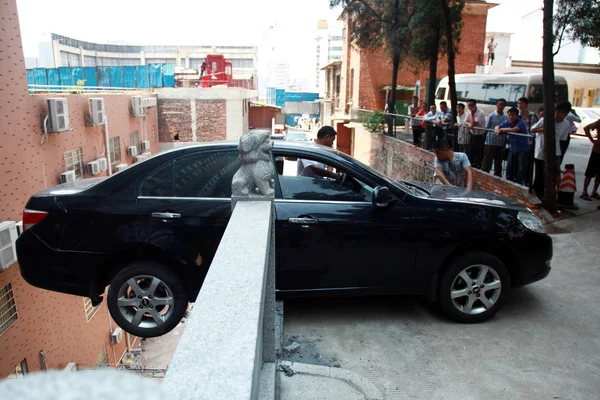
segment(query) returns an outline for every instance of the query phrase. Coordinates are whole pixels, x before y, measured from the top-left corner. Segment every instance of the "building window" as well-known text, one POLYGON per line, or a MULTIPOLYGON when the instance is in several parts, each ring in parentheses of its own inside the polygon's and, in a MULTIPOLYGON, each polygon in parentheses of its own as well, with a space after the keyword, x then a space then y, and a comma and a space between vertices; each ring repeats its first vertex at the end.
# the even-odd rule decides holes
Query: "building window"
POLYGON ((138 131, 133 131, 135 132, 131 132, 129 136, 130 142, 130 146, 134 146, 137 148, 139 144, 139 136, 138 131))
POLYGON ((232 68, 253 68, 253 60, 251 59, 231 59, 229 60, 232 64, 232 68))
POLYGON ((120 137, 114 137, 109 140, 109 144, 111 163, 115 164, 121 161, 121 160, 120 137))
POLYGON ((66 171, 72 170, 75 171, 76 178, 83 178, 83 170, 82 151, 81 147, 76 149, 72 150, 65 153, 64 156, 66 171))
POLYGON ((91 299, 87 297, 83 299, 84 304, 84 308, 86 316, 86 321, 90 321, 93 317, 98 309, 99 309, 100 305, 93 307, 91 299))
POLYGON ((12 287, 10 283, 0 289, 0 335, 6 331, 6 330, 18 320, 18 316, 13 294, 12 287))
POLYGON ((22 362, 17 365, 13 371, 13 372, 8 375, 7 379, 15 379, 24 378, 26 374, 27 376, 28 370, 26 361, 25 358, 22 362))

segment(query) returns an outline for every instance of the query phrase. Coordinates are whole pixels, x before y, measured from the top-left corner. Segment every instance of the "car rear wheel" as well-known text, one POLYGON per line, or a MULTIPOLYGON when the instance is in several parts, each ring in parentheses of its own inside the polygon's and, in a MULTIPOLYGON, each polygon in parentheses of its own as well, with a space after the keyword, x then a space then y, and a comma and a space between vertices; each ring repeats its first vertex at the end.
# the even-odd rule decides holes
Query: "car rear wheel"
POLYGON ((443 276, 439 286, 438 300, 443 311, 452 319, 459 322, 475 323, 484 321, 492 317, 500 308, 510 289, 510 276, 505 266, 500 260, 488 253, 482 252, 469 253, 455 260, 443 276))
POLYGON ((107 299, 108 308, 114 321, 125 331, 139 337, 154 337, 162 335, 172 330, 181 320, 188 306, 188 297, 181 278, 167 267, 161 264, 151 261, 139 261, 131 264, 115 275, 110 284, 107 299))

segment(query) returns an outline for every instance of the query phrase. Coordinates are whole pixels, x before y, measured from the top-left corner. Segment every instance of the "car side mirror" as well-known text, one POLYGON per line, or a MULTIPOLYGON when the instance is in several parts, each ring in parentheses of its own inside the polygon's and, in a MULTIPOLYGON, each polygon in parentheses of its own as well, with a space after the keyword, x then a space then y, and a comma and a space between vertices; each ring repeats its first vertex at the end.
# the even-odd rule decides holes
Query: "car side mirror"
POLYGON ((393 199, 391 192, 388 187, 378 186, 373 190, 372 202, 375 207, 384 208, 390 205, 393 199))

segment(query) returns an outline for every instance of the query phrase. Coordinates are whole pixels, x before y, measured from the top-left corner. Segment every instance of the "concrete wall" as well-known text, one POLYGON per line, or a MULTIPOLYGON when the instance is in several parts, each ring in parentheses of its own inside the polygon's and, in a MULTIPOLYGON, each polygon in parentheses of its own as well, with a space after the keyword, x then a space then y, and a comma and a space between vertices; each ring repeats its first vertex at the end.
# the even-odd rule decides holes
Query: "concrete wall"
MULTIPOLYGON (((101 127, 85 127, 83 113, 88 111, 88 95, 65 95, 68 101, 72 131, 51 134, 46 144, 40 145, 42 137, 40 114, 46 116, 46 95, 30 95, 27 90, 27 83, 15 0, 8 0, 0 4, 3 34, 0 44, 0 112, 2 119, 0 130, 0 221, 18 221, 22 219, 22 211, 28 198, 36 192, 59 183, 59 174, 64 171, 64 152, 77 148, 82 148, 84 162, 96 159, 96 148, 101 151, 104 137, 101 127)), ((106 345, 110 364, 117 362, 124 353, 126 340, 113 348, 110 339, 110 329, 117 327, 109 318, 106 305, 102 304, 90 321, 86 320, 83 298, 45 291, 32 287, 21 278, 17 263, 0 273, 0 287, 11 284, 18 314, 18 320, 0 335, 0 378, 8 375, 25 359, 29 372, 41 369, 39 351, 45 351, 48 368, 62 368, 72 361, 84 364, 93 364, 106 345)), ((111 137, 120 136, 122 152, 129 141, 129 133, 140 129, 138 120, 130 115, 131 94, 94 94, 93 97, 104 97, 111 137)), ((144 123, 145 130, 149 133, 148 139, 152 141, 152 152, 158 151, 158 137, 152 138, 152 130, 157 124, 155 109, 151 110, 144 123)), ((122 153, 122 162, 127 163, 131 161, 122 153)))
POLYGON ((256 99, 256 91, 237 88, 215 87, 213 88, 165 88, 157 90, 158 104, 159 135, 161 142, 202 142, 220 140, 238 140, 248 129, 249 101, 256 99))
MULTIPOLYGON (((418 148, 411 144, 382 134, 371 133, 364 129, 361 124, 347 124, 353 129, 353 157, 392 178, 419 181, 433 183, 434 166, 434 153, 418 148)), ((474 189, 490 192, 516 200, 532 208, 539 208, 539 202, 537 198, 529 194, 528 188, 512 183, 474 168, 474 189)))
MULTIPOLYGON (((354 79, 359 81, 358 95, 354 89, 353 97, 359 101, 353 104, 353 108, 364 108, 372 110, 383 110, 385 105, 385 92, 380 90, 385 86, 391 85, 392 69, 390 62, 390 57, 386 55, 383 48, 373 52, 360 51, 354 53, 349 45, 350 28, 347 23, 344 45, 345 58, 341 69, 345 75, 342 84, 342 98, 346 104, 349 100, 349 83, 351 66, 356 70, 354 79), (359 56, 360 72, 357 79, 356 57, 359 56)), ((459 51, 461 53, 456 57, 455 64, 456 73, 474 73, 485 44, 486 32, 486 23, 488 4, 467 4, 463 12, 463 27, 459 51)), ((417 68, 412 60, 405 60, 400 66, 398 74, 398 86, 415 86, 416 80, 421 80, 421 92, 419 97, 424 99, 428 74, 428 67, 417 68)), ((437 72, 438 79, 447 76, 447 59, 443 56, 439 58, 437 72)))
POLYGON ((277 108, 271 107, 255 107, 251 106, 249 109, 249 128, 266 128, 271 129, 273 120, 280 112, 277 108))

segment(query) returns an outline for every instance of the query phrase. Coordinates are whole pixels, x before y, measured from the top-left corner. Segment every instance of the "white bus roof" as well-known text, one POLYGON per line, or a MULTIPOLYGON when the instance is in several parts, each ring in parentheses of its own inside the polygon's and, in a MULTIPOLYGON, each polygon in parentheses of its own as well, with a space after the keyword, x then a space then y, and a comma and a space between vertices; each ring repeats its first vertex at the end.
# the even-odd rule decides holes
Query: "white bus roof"
MULTIPOLYGON (((543 83, 542 74, 524 74, 518 73, 516 74, 456 74, 455 77, 457 83, 478 83, 482 82, 507 83, 521 83, 526 84, 530 82, 539 83, 539 84, 543 83)), ((446 76, 440 81, 440 85, 442 84, 447 85, 448 81, 448 77, 446 76)), ((555 76, 555 80, 559 82, 564 81, 564 78, 560 76, 555 76)))

